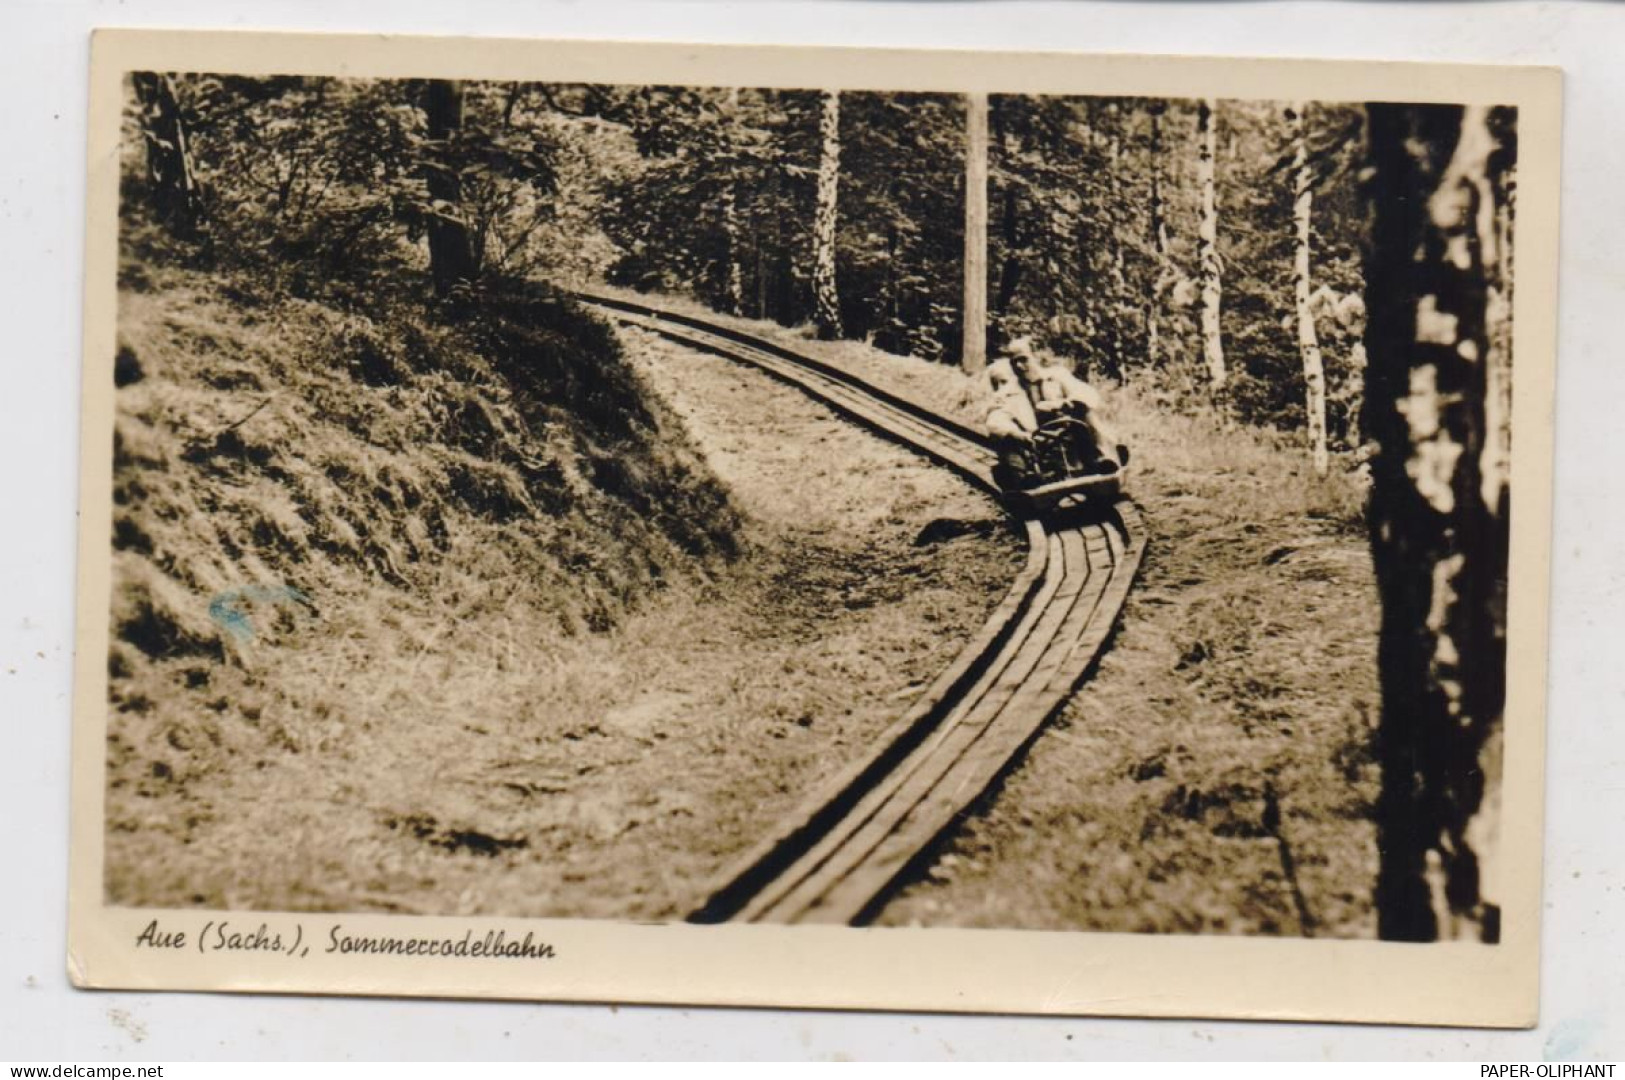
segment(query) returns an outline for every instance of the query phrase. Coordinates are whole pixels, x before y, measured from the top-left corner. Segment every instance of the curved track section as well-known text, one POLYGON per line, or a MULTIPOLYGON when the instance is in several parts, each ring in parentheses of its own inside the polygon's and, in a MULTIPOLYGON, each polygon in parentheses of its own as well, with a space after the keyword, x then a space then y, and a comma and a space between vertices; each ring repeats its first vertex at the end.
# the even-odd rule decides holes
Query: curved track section
MULTIPOLYGON (((1123 501, 1089 516, 1052 515, 1023 521, 1030 550, 1026 564, 987 622, 906 713, 878 738, 870 754, 843 772, 735 863, 691 921, 864 923, 873 918, 899 885, 929 858, 937 843, 988 792, 1084 678, 1106 644, 1136 573, 1145 543, 1134 505, 1123 501)), ((944 464, 991 493, 994 455, 981 434, 828 364, 748 333, 640 303, 584 292, 577 298, 618 321, 662 335, 672 341, 752 366, 795 386, 863 426, 944 464)))

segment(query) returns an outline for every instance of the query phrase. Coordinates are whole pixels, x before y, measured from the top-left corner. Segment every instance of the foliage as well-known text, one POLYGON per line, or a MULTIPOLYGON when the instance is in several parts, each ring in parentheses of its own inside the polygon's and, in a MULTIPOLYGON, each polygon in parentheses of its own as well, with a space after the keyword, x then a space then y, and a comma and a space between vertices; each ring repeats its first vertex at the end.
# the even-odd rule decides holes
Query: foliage
MULTIPOLYGON (((1291 269, 1293 245, 1291 155, 1282 108, 1279 103, 1230 103, 1221 112, 1221 123, 1229 124, 1219 163, 1220 181, 1231 195, 1221 232, 1221 254, 1227 271, 1225 321, 1226 345, 1237 361, 1231 393, 1240 416, 1297 431, 1305 425, 1296 339, 1291 269)), ((1363 370, 1362 351, 1357 348, 1363 329, 1361 246, 1365 217, 1353 176, 1362 148, 1360 111, 1352 106, 1308 106, 1309 154, 1315 177, 1311 248, 1312 307, 1328 370, 1330 435, 1346 444, 1357 441, 1356 409, 1363 370)))
POLYGON ((226 584, 275 576, 314 598, 355 586, 326 569, 366 570, 402 588, 454 561, 445 521, 467 519, 496 556, 512 555, 536 581, 574 579, 558 617, 567 628, 605 628, 645 592, 733 557, 737 515, 664 406, 650 398, 607 325, 525 274, 548 250, 538 240, 556 220, 554 195, 583 178, 578 133, 527 87, 466 84, 449 96, 461 113, 438 140, 428 139, 420 84, 296 78, 254 79, 165 76, 178 104, 203 205, 200 228, 179 232, 141 200, 154 180, 142 164, 140 128, 150 118, 130 107, 123 172, 119 450, 123 544, 141 566, 120 596, 136 606, 123 635, 159 658, 177 650, 220 650, 219 636, 192 600, 226 584), (476 305, 440 305, 429 290, 425 227, 430 220, 451 221, 474 241, 476 305), (426 175, 453 170, 458 201, 431 200, 426 175), (211 509, 220 513, 221 540, 190 535, 211 509))
MULTIPOLYGON (((206 207, 207 226, 192 251, 221 265, 250 266, 301 294, 347 289, 358 298, 402 289, 403 274, 428 264, 423 234, 429 221, 455 221, 469 234, 476 289, 489 280, 533 276, 690 294, 716 310, 798 326, 813 316, 811 264, 820 93, 807 89, 463 83, 461 123, 444 140, 428 138, 421 82, 294 77, 261 78, 173 76, 206 207), (455 175, 458 205, 430 196, 427 175, 455 175)), ((1283 103, 1222 101, 1217 105, 1219 249, 1223 272, 1222 334, 1233 373, 1223 401, 1213 402, 1202 373, 1196 323, 1195 101, 994 95, 990 112, 989 320, 993 346, 1023 334, 1093 378, 1131 381, 1165 407, 1188 412, 1219 407, 1243 422, 1295 431, 1305 422, 1292 293, 1292 186, 1283 103)), ((959 95, 843 92, 837 254, 841 323, 847 335, 895 352, 954 364, 961 340, 965 106, 959 95)), ((1360 247, 1367 223, 1355 175, 1363 144, 1361 107, 1314 103, 1306 115, 1314 181, 1311 300, 1326 361, 1333 447, 1358 447, 1364 323, 1360 247)), ((143 178, 126 162, 127 195, 140 196, 143 178)))
POLYGON ((206 205, 207 231, 199 254, 221 267, 252 268, 301 294, 319 293, 333 284, 390 289, 403 271, 423 266, 421 242, 429 220, 447 216, 464 224, 472 237, 477 268, 501 275, 535 269, 525 241, 552 218, 562 138, 551 125, 525 121, 519 86, 466 85, 463 122, 453 138, 440 142, 429 139, 421 105, 422 83, 292 76, 261 78, 191 74, 174 79, 206 205), (433 168, 452 170, 461 180, 462 205, 449 207, 430 197, 425 175, 433 168))
MULTIPOLYGON (((1092 377, 1133 381, 1169 408, 1198 411, 1212 406, 1201 374, 1194 316, 1198 198, 1194 178, 1195 102, 1135 99, 1000 96, 991 99, 989 306, 993 343, 1029 335, 1092 377)), ((602 90, 599 108, 626 127, 619 139, 604 139, 595 157, 615 181, 601 222, 617 256, 608 279, 640 289, 688 292, 715 308, 795 325, 811 319, 810 260, 817 97, 799 92, 651 87, 602 90), (742 304, 729 298, 730 259, 744 284, 742 304)), ((956 95, 843 93, 838 278, 846 333, 889 350, 949 363, 959 359, 964 105, 956 95)), ((1226 277, 1222 330, 1236 370, 1224 407, 1245 422, 1294 430, 1304 423, 1300 368, 1292 322, 1292 195, 1286 123, 1280 102, 1219 103, 1220 252, 1226 277)), ((1328 367, 1331 438, 1346 449, 1360 443, 1357 419, 1363 361, 1360 250, 1365 218, 1354 174, 1362 137, 1358 107, 1316 104, 1307 118, 1316 178, 1312 251, 1315 312, 1328 367)))
POLYGON ((618 89, 610 93, 605 113, 621 122, 638 161, 620 173, 603 210, 603 228, 621 254, 608 273, 610 281, 637 287, 691 292, 718 308, 728 307, 729 260, 739 263, 746 313, 791 324, 810 317, 812 301, 809 261, 817 163, 817 94, 793 91, 739 91, 654 87, 618 89), (736 218, 732 244, 726 211, 731 200, 736 218))

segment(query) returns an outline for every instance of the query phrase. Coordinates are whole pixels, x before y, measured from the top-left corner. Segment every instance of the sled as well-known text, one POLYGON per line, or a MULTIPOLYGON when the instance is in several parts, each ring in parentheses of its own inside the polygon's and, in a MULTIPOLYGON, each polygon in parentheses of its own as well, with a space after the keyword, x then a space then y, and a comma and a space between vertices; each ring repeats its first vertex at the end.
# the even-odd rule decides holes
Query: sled
POLYGON ((1127 458, 1126 447, 1118 446, 1116 459, 1087 452, 1082 422, 1070 416, 1058 416, 1045 423, 1035 435, 1025 468, 1019 474, 1000 477, 1000 487, 1007 499, 1033 513, 1046 513, 1065 506, 1075 508, 1087 503, 1110 503, 1120 495, 1127 458))

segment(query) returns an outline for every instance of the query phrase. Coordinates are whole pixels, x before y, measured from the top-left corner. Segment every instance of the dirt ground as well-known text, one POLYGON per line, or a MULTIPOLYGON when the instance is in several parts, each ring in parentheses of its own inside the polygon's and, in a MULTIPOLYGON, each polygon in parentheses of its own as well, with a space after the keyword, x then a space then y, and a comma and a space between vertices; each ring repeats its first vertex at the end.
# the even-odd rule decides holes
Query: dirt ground
MULTIPOLYGON (((1364 482, 1340 460, 1328 477, 1315 477, 1296 437, 1180 413, 1127 387, 1104 387, 1112 424, 1134 450, 1128 490, 1143 512, 1149 543, 1141 573, 1099 667, 994 791, 943 846, 922 880, 910 881, 882 912, 879 924, 1188 933, 1194 932, 1369 937, 1376 932, 1371 899, 1377 866, 1373 809, 1380 776, 1372 751, 1378 699, 1376 648, 1379 607, 1364 520, 1364 482)), ((974 426, 980 424, 986 391, 953 368, 880 352, 856 342, 811 341, 809 330, 710 315, 696 304, 662 299, 663 303, 779 340, 974 426)))
MULTIPOLYGON (((692 910, 723 868, 900 714, 980 624, 1023 560, 1022 544, 993 503, 941 469, 868 434, 760 373, 629 330, 621 333, 639 376, 674 412, 741 514, 742 557, 716 577, 672 582, 611 632, 565 636, 529 609, 525 589, 482 577, 477 552, 416 597, 392 592, 389 607, 329 604, 311 630, 265 646, 251 667, 178 672, 197 685, 142 745, 110 748, 109 899, 156 905, 672 919, 692 910)), ((1369 937, 1372 932, 1376 600, 1357 476, 1313 477, 1292 440, 1172 412, 1126 388, 1108 391, 1114 422, 1136 452, 1130 482, 1151 538, 1141 575, 1098 670, 932 862, 881 914, 881 924, 1369 937)), ((975 424, 981 387, 952 369, 736 320, 975 424)))
POLYGON ((1145 516, 1149 547, 1115 637, 1092 676, 1007 777, 1002 788, 951 840, 926 876, 908 887, 883 911, 882 924, 1368 937, 1376 932, 1371 897, 1377 868, 1373 808, 1379 773, 1371 749, 1378 697, 1375 657, 1378 605, 1357 477, 1313 477, 1295 445, 1274 446, 1258 434, 1150 409, 1119 392, 1117 420, 1135 451, 1132 491, 1145 516))
MULTIPOLYGON (((1364 481, 1339 460, 1328 477, 1313 476, 1297 438, 1180 413, 1127 387, 1105 387, 1111 422, 1134 450, 1128 490, 1143 511, 1149 542, 1141 573, 1099 667, 994 791, 944 845, 922 880, 910 881, 882 912, 879 924, 1188 933, 1193 932, 1369 937, 1376 931, 1371 899, 1377 866, 1373 805, 1380 779, 1372 748, 1377 712, 1376 642, 1379 608, 1364 521, 1364 481)), ((710 315, 693 303, 662 298, 663 303, 782 341, 972 425, 979 424, 986 391, 953 368, 878 352, 859 343, 811 341, 809 330, 710 315)))
MULTIPOLYGON (((626 343, 643 377, 678 413, 744 516, 745 557, 711 586, 676 586, 612 632, 558 641, 515 641, 501 611, 437 629, 433 649, 392 649, 373 623, 332 615, 322 648, 291 649, 252 691, 273 706, 282 682, 301 687, 300 739, 139 799, 114 799, 109 875, 125 895, 158 905, 660 919, 678 918, 699 903, 717 873, 824 778, 850 761, 952 657, 1006 588, 1024 554, 1019 540, 990 501, 939 468, 845 423, 799 393, 754 372, 629 331, 626 343), (475 651, 496 661, 471 672, 459 659, 475 651)), ((388 617, 423 620, 426 613, 406 611, 388 617)))

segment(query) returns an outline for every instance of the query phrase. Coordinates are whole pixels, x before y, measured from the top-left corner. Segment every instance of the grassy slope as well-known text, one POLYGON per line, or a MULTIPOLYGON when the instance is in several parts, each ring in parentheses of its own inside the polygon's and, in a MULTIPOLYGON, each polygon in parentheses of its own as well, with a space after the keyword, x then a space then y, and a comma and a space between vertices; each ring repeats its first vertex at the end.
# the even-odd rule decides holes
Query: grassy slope
POLYGON ((262 299, 181 271, 141 267, 120 295, 120 378, 115 439, 114 638, 110 664, 108 889, 115 900, 185 902, 175 857, 222 809, 197 793, 205 775, 265 768, 285 755, 345 757, 361 732, 390 729, 407 713, 503 708, 515 686, 507 671, 546 669, 575 633, 612 626, 660 585, 722 574, 734 552, 737 516, 671 418, 644 396, 607 329, 565 307, 521 298, 479 330, 437 328, 403 311, 384 323, 306 301, 262 299))
MULTIPOLYGON (((568 356, 613 346, 583 323, 541 338, 513 322, 496 338, 371 323, 308 304, 256 304, 173 273, 121 296, 123 343, 144 377, 118 391, 115 627, 109 759, 109 893, 124 902, 304 908, 671 916, 693 901, 708 875, 890 718, 975 625, 1012 570, 1013 548, 983 499, 767 381, 632 335, 634 364, 585 381, 568 356), (692 431, 734 495, 712 483, 684 431, 692 431), (957 523, 925 546, 914 542, 941 515, 957 523)), ((1353 483, 1305 476, 1295 451, 1251 433, 1156 413, 1118 392, 1118 422, 1137 450, 1134 486, 1153 535, 1144 572, 1101 670, 932 869, 886 912, 885 921, 1114 929, 1358 933, 1368 930, 1375 770, 1368 753, 1375 601, 1353 483)), ((765 331, 974 423, 980 398, 975 383, 943 368, 773 327, 765 331)))
POLYGON ((626 352, 580 325, 543 355, 521 328, 451 335, 415 325, 372 325, 311 304, 254 305, 181 274, 122 296, 121 332, 144 377, 119 391, 117 625, 136 641, 115 647, 109 778, 108 890, 117 902, 261 908, 672 917, 695 905, 718 869, 866 743, 950 657, 1008 582, 1020 553, 992 504, 938 469, 863 433, 769 379, 629 333, 626 352), (209 600, 226 594, 225 626, 209 617, 209 600))
MULTIPOLYGON (((1185 932, 1243 932, 1367 936, 1375 930, 1370 900, 1376 860, 1372 807, 1379 777, 1370 751, 1377 697, 1375 650, 1378 610, 1359 480, 1340 471, 1318 480, 1290 439, 1154 409, 1128 387, 1111 393, 1113 422, 1135 451, 1130 490, 1145 514, 1151 544, 1118 633, 1094 676, 1008 778, 1001 792, 953 839, 926 879, 905 890, 883 914, 882 923, 1185 932)), ((672 305, 792 344, 971 424, 981 423, 980 385, 952 370, 845 342, 814 342, 807 331, 720 317, 689 301, 672 305)))
POLYGON ((858 429, 795 390, 721 359, 628 330, 629 352, 643 363, 647 378, 674 407, 743 512, 746 551, 725 592, 679 611, 639 673, 638 698, 675 703, 661 714, 672 738, 641 764, 647 786, 698 795, 702 800, 680 834, 670 831, 621 848, 628 860, 604 871, 606 885, 646 878, 657 860, 669 896, 675 889, 691 911, 724 862, 755 844, 769 827, 855 758, 900 714, 984 621, 1025 557, 1019 539, 992 501, 939 467, 858 429))
POLYGON ((887 352, 854 340, 819 341, 812 326, 787 327, 771 322, 735 317, 714 311, 697 301, 677 295, 650 296, 628 289, 593 283, 593 291, 641 302, 654 302, 673 310, 746 331, 801 351, 860 376, 884 388, 979 429, 985 417, 985 396, 982 380, 964 377, 957 368, 887 352))
POLYGON ((1375 655, 1378 606, 1357 481, 1346 474, 1316 479, 1298 448, 1206 420, 1155 413, 1119 391, 1116 422, 1136 453, 1131 492, 1144 511, 1150 542, 1140 578, 1125 607, 1120 630, 1092 678, 1032 747, 994 802, 958 835, 927 880, 906 891, 885 913, 886 922, 1173 932, 1230 932, 1368 936, 1374 929, 1370 900, 1377 859, 1371 813, 1379 777, 1370 751, 1377 699, 1375 655))

